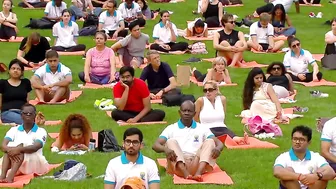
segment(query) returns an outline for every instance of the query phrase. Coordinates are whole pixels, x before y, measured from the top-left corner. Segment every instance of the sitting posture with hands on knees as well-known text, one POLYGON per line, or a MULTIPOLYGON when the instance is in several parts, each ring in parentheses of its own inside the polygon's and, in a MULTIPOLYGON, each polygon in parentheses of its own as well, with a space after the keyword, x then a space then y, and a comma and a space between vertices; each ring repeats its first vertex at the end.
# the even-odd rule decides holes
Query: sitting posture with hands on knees
POLYGON ((275 36, 278 36, 283 35, 287 37, 296 34, 296 30, 292 25, 292 23, 288 15, 289 14, 286 14, 284 7, 282 4, 276 4, 271 13, 272 18, 271 19, 271 24, 272 24, 274 28, 274 32, 275 36), (287 28, 286 26, 287 23, 287 28))
POLYGON ((331 31, 328 31, 325 35, 325 44, 326 42, 325 53, 326 55, 335 54, 336 54, 336 18, 334 18, 331 22, 331 31))
POLYGON ((207 23, 208 27, 219 27, 221 26, 221 22, 223 15, 223 5, 221 1, 217 0, 202 0, 201 11, 206 23, 207 23))
POLYGON ((18 20, 16 14, 12 12, 12 1, 10 0, 4 0, 2 4, 3 9, 2 10, 0 13, 0 39, 9 40, 13 40, 16 38, 18 31, 16 24, 18 20))
POLYGON ((62 14, 63 10, 67 9, 67 4, 61 0, 53 0, 49 2, 48 2, 45 8, 44 14, 45 12, 45 18, 46 18, 52 22, 55 23, 62 20, 62 14))
POLYGON ((121 2, 118 8, 118 10, 121 14, 121 18, 122 17, 125 24, 125 27, 129 27, 128 26, 131 22, 136 21, 139 23, 140 27, 144 27, 146 23, 146 21, 143 17, 142 11, 141 8, 138 3, 137 3, 133 0, 125 0, 121 2))
POLYGON ((187 179, 191 179, 202 182, 202 174, 212 171, 218 157, 223 149, 223 145, 213 134, 209 129, 193 120, 195 113, 195 104, 191 101, 187 100, 182 103, 179 110, 180 120, 176 123, 172 124, 165 128, 153 146, 152 149, 158 153, 165 153, 167 160, 167 172, 187 179))

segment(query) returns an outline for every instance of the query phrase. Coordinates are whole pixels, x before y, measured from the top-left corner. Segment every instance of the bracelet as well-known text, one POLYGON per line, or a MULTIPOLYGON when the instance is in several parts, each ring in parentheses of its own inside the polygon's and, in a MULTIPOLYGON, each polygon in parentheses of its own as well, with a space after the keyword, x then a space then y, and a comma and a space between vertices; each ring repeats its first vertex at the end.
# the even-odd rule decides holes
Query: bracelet
POLYGON ((299 174, 298 179, 299 181, 302 174, 299 174))

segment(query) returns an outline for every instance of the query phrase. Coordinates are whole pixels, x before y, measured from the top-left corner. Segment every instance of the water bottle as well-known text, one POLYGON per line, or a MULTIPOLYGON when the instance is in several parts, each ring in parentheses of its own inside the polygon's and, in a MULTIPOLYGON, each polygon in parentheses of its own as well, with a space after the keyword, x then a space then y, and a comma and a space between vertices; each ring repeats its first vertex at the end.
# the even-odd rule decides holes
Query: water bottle
POLYGON ((90 139, 89 146, 89 151, 94 151, 95 150, 95 146, 96 140, 94 139, 90 139))

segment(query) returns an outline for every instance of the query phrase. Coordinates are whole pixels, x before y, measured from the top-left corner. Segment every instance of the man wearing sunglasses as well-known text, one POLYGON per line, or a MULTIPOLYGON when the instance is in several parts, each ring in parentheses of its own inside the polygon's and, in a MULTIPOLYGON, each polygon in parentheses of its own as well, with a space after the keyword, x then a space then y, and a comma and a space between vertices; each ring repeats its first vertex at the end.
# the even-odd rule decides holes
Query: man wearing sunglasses
POLYGON ((223 148, 223 145, 208 128, 201 125, 193 120, 196 112, 194 103, 190 101, 184 101, 180 107, 179 114, 181 118, 178 122, 168 126, 163 131, 153 146, 152 149, 158 153, 165 153, 167 160, 167 172, 188 179, 195 180, 199 182, 203 182, 202 174, 213 171, 213 167, 223 148))
POLYGON ((104 182, 104 189, 117 189, 121 188, 128 179, 132 177, 137 177, 141 179, 145 183, 146 189, 160 189, 160 179, 157 166, 154 160, 142 155, 140 151, 143 147, 143 135, 141 131, 137 128, 129 128, 124 132, 123 137, 123 142, 124 152, 119 156, 112 159, 108 164, 105 175, 104 182))
POLYGON ((293 129, 292 134, 292 147, 289 151, 284 153, 277 157, 274 164, 273 171, 274 176, 280 180, 280 189, 322 189, 327 188, 328 181, 334 179, 336 175, 334 171, 328 163, 322 156, 317 153, 312 152, 308 150, 308 146, 310 145, 312 136, 312 131, 309 127, 305 126, 298 126, 293 129))

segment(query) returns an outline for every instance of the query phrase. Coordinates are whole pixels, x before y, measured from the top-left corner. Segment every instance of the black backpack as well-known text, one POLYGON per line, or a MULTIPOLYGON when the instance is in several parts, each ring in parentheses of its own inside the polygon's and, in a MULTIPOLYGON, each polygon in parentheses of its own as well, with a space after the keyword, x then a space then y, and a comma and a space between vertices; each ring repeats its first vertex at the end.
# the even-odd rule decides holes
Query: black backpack
POLYGON ((116 138, 113 133, 111 129, 105 129, 107 130, 103 130, 98 133, 98 151, 103 152, 119 152, 122 148, 123 147, 119 146, 116 138))
POLYGON ((52 29, 54 24, 57 22, 53 21, 52 21, 47 18, 44 17, 40 19, 34 19, 30 18, 30 23, 26 26, 24 27, 28 27, 32 29, 52 29))
POLYGON ((90 26, 98 26, 99 19, 98 16, 97 16, 93 14, 89 14, 83 24, 83 28, 90 26))

